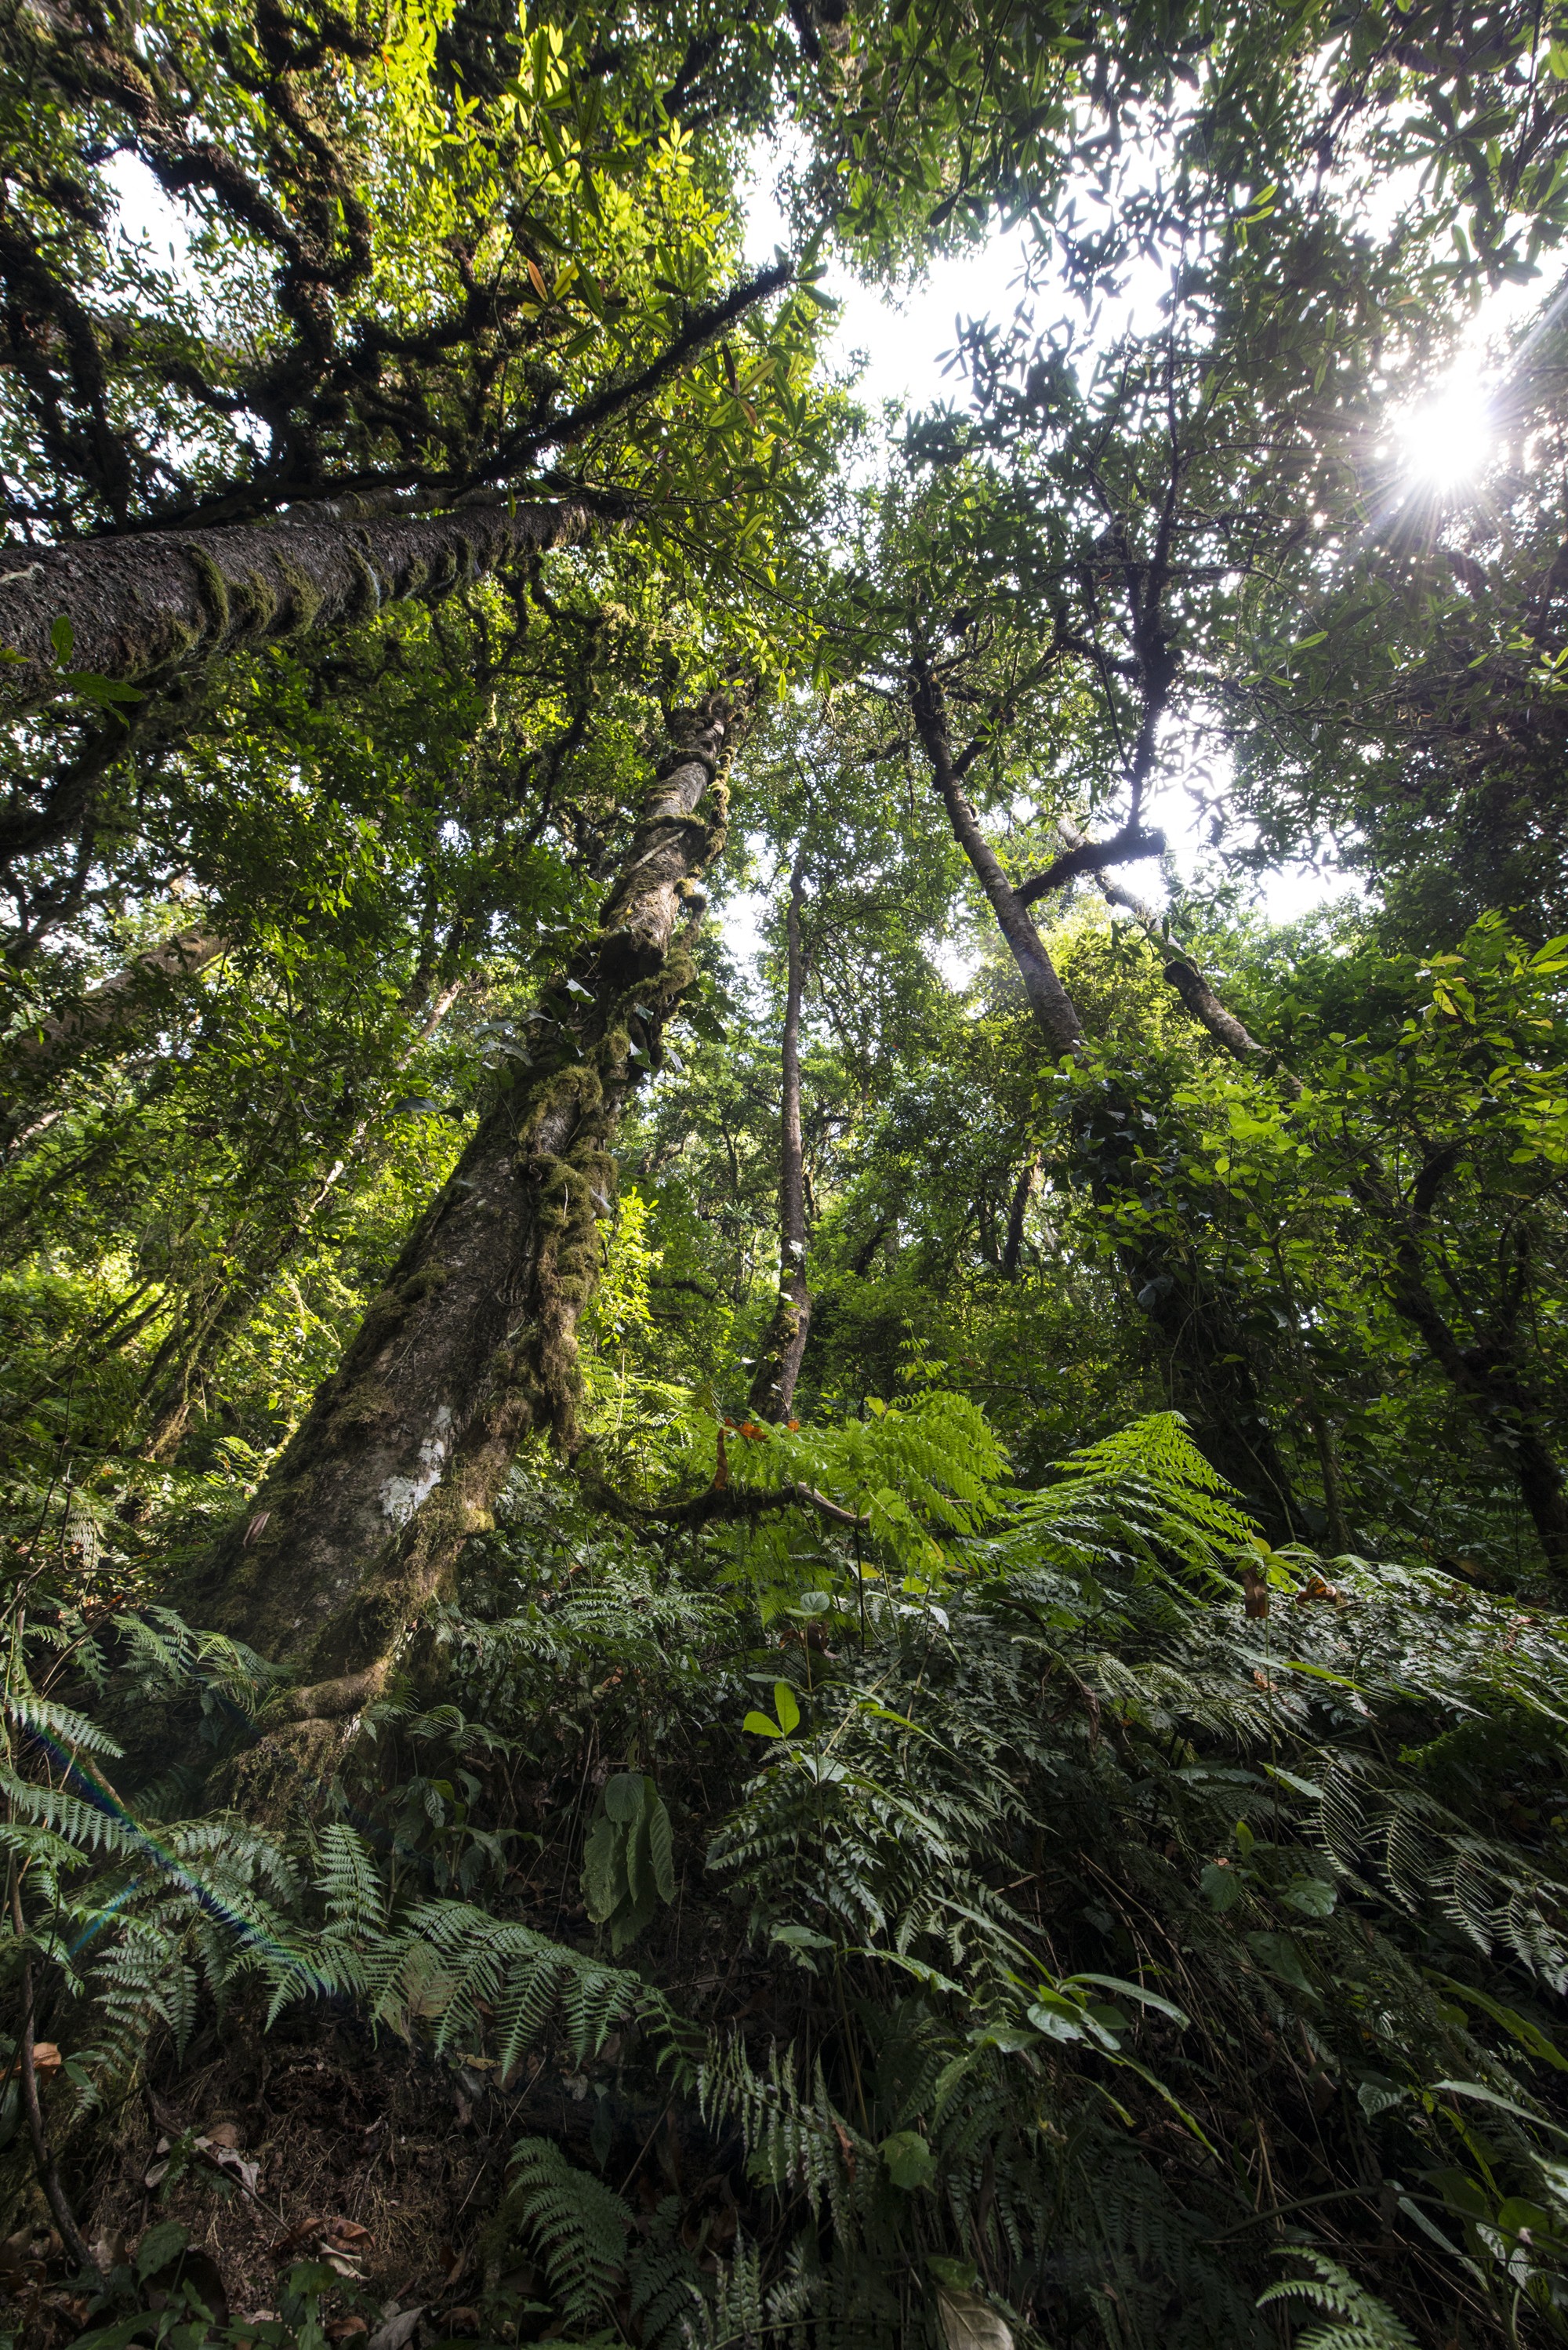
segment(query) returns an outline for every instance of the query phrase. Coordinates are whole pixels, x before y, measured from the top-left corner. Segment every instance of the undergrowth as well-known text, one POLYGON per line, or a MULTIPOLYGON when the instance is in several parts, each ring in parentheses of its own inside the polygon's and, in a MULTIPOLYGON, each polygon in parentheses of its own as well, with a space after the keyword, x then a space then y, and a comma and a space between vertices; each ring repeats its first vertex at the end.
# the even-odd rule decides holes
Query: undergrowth
MULTIPOLYGON (((14 1591, 6 1671, 7 2012, 28 1967, 36 2041, 60 2053, 41 2090, 47 2147, 70 2193, 90 2177, 93 2135, 214 2015, 235 2035, 326 2012, 460 2082, 500 2153, 452 2293, 430 2294, 403 2340, 562 2338, 640 2345, 977 2344, 1186 2350, 1296 2339, 1303 2350, 1568 2338, 1568 2113, 1554 2030, 1564 1979, 1563 1641, 1557 1623, 1422 1569, 1266 1549, 1169 1415, 1141 1421, 1022 1492, 973 1405, 936 1389, 827 1428, 762 1430, 689 1411, 661 1436, 658 1506, 520 1474, 503 1525, 470 1549, 460 1595, 429 1613, 399 1685, 363 1718, 341 1773, 310 1808, 265 1823, 223 1799, 276 1699, 259 1661, 156 1608, 74 1596, 65 1545, 39 1546, 14 1591), (545 2077, 571 2091, 541 2127, 545 2077)), ((295 2262, 269 2315, 202 2315, 201 2269, 168 2230, 169 2182, 140 2247, 82 2282, 72 2322, 86 2340, 317 2344, 387 2324, 385 2283, 355 2260, 295 2262)), ((14 2067, 0 2123, 18 2189, 36 2161, 14 2067)), ((41 2324, 47 2295, 18 2251, 11 2310, 41 2324)))

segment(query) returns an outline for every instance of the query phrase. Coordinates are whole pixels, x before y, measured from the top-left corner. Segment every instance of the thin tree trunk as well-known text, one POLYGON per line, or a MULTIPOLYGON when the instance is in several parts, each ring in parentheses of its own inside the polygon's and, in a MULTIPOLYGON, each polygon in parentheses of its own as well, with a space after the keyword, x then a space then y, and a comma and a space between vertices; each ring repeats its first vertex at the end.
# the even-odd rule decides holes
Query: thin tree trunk
POLYGON ((1507 1343, 1464 1345, 1428 1291, 1418 1245, 1376 1180, 1352 1178, 1352 1187, 1362 1202, 1378 1211, 1393 1240, 1393 1263, 1385 1288, 1397 1313, 1419 1333, 1432 1358, 1469 1409, 1488 1448, 1516 1483, 1552 1576, 1568 1586, 1568 1489, 1546 1433, 1546 1415, 1507 1343))
MULTIPOLYGON (((1293 1533, 1291 1482, 1266 1419, 1245 1345, 1226 1300, 1197 1281, 1155 1234, 1136 1245, 1126 1242, 1119 1250, 1125 1277, 1160 1336, 1197 1442, 1216 1469, 1245 1496, 1271 1534, 1293 1533)), ((1054 1056, 1077 1055, 1087 1042, 1079 1015, 1041 939, 1031 912, 992 850, 961 785, 961 764, 953 757, 943 696, 928 665, 918 660, 910 684, 914 723, 956 837, 984 889, 1018 968, 1035 1022, 1054 1056)), ((1129 1103, 1108 1101, 1104 1120, 1090 1122, 1081 1135, 1098 1194, 1137 1195, 1140 1188, 1129 1103)))
POLYGON ((233 1530, 193 1578, 191 1609, 314 1684, 296 1691, 293 1710, 327 1747, 337 1734, 327 1725, 354 1713, 379 1690, 412 1617, 448 1575, 471 1532, 485 1527, 520 1443, 537 1430, 569 1447, 575 1436, 576 1325, 599 1275, 598 1219, 608 1213, 616 1170, 608 1151, 625 1103, 660 1054, 662 1027, 696 977, 691 945, 704 904, 696 885, 723 840, 724 793, 716 788, 710 813, 697 813, 716 777, 733 721, 728 704, 716 699, 672 722, 673 750, 647 794, 628 858, 594 935, 542 1003, 549 1021, 537 1059, 497 1096, 441 1192, 412 1232, 385 1288, 260 1491, 248 1526, 233 1530))
POLYGON ((786 923, 787 980, 782 1052, 780 1211, 780 1270, 778 1297, 750 1392, 752 1409, 761 1417, 780 1422, 789 1416, 809 1329, 812 1304, 805 1269, 806 1223, 801 1105, 800 1025, 805 972, 800 915, 804 887, 804 859, 798 855, 793 868, 786 923))
POLYGON ((1004 1278, 1014 1282, 1019 1276, 1027 1209, 1041 1166, 1041 1154, 1037 1149, 1027 1161, 1015 1184, 1011 1201, 1001 1269, 1004 1278))
POLYGON ((1323 1481, 1329 1541, 1334 1554, 1339 1556, 1354 1550, 1354 1538, 1348 1517, 1341 1467, 1335 1437, 1313 1388, 1308 1390, 1307 1410, 1323 1481))
MULTIPOLYGON (((500 498, 472 502, 443 514, 370 516, 310 512, 262 525, 237 525, 70 542, 24 561, 21 548, 0 576, 0 646, 19 658, 0 663, 0 717, 16 715, 61 691, 67 671, 130 683, 233 651, 365 619, 392 601, 438 597, 518 556, 579 541, 594 525, 589 511, 576 503, 513 504, 500 498), (68 651, 57 657, 53 639, 62 619, 71 632, 68 651)), ((62 833, 28 842, 36 849, 62 833)))
POLYGON ((1055 1055, 1078 1052, 1085 1040, 1079 1015, 1044 945, 1027 907, 1021 900, 981 831, 975 810, 963 790, 960 770, 952 754, 942 693, 928 665, 917 662, 911 699, 916 726, 955 837, 983 889, 1018 969, 1037 1025, 1055 1055))

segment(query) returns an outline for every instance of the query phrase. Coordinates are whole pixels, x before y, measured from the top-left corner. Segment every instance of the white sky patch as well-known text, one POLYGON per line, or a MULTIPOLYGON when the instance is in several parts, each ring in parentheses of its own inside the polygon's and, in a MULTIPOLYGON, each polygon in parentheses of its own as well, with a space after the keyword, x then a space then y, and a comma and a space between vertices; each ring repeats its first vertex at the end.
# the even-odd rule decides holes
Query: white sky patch
MULTIPOLYGON (((825 355, 829 369, 844 371, 864 354, 857 388, 873 412, 887 400, 912 409, 965 402, 966 382, 953 361, 961 319, 1009 319, 1024 298, 1028 233, 1014 227, 963 255, 936 258, 919 284, 894 299, 857 281, 839 262, 829 265, 823 286, 843 307, 825 355)), ((1505 348, 1521 323, 1542 306, 1548 286, 1540 278, 1499 288, 1459 324, 1453 363, 1389 419, 1391 446, 1405 446, 1412 488, 1438 475, 1455 495, 1483 464, 1490 443, 1489 403, 1519 356, 1505 348)), ((1274 923, 1290 923, 1330 903, 1365 899, 1361 879, 1332 864, 1303 858, 1260 874, 1250 886, 1262 913, 1274 923)), ((1217 868, 1206 817, 1177 773, 1147 804, 1147 818, 1164 829, 1180 883, 1198 891, 1212 884, 1217 868)), ((1123 294, 1103 304, 1092 323, 1091 347, 1104 348, 1119 333, 1153 328, 1168 278, 1165 264, 1146 259, 1133 268, 1123 294)), ((753 151, 745 249, 753 264, 790 240, 774 190, 780 152, 761 142, 753 151)), ((740 892, 720 910, 725 941, 743 972, 755 974, 765 894, 740 892)), ((1391 230, 1399 210, 1419 194, 1414 172, 1407 182, 1394 173, 1371 192, 1374 224, 1391 230)), ((1160 912, 1169 896, 1158 864, 1146 862, 1111 876, 1160 912)), ((950 984, 961 989, 972 973, 973 957, 951 941, 936 957, 950 984)), ((1043 323, 1050 308, 1046 288, 1037 286, 1033 307, 1043 323)), ((1211 802, 1216 778, 1206 777, 1211 802)))
POLYGON ((200 281, 191 255, 192 217, 186 209, 161 188, 139 156, 123 150, 111 157, 104 167, 116 198, 118 229, 133 244, 149 246, 157 264, 167 262, 177 279, 192 287, 200 281))
MULTIPOLYGON (((894 298, 857 281, 836 258, 828 262, 822 290, 844 306, 835 332, 826 346, 825 361, 832 371, 844 372, 862 354, 857 390, 873 412, 888 399, 916 409, 964 400, 961 376, 946 366, 956 349, 960 318, 1010 316, 1020 299, 1027 239, 1023 230, 999 234, 971 254, 934 259, 919 286, 894 298)), ((760 140, 752 151, 744 242, 749 266, 762 265, 777 247, 792 245, 789 229, 774 190, 783 151, 760 140)))

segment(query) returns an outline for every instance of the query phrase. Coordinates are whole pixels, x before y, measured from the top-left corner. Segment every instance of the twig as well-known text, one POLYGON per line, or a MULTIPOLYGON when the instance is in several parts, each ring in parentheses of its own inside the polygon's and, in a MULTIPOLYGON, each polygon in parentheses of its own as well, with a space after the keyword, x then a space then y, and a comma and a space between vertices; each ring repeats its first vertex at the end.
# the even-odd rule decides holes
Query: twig
MULTIPOLYGON (((21 2095, 40 2181, 65 2247, 81 2270, 100 2274, 98 2263, 85 2242, 66 2197, 44 2131, 34 2059, 35 2033, 35 2000, 31 1954, 23 1960, 24 2016, 20 2049, 21 2095)), ((19 1934, 21 1930, 19 1886, 13 1885, 13 1907, 19 1934)))

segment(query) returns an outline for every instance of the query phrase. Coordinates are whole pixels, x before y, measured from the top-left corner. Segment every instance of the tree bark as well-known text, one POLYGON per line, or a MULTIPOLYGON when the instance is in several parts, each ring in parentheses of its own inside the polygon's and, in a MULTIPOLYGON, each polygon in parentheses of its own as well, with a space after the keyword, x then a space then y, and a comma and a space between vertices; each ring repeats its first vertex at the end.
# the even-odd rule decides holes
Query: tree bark
MULTIPOLYGON (((1194 1439, 1214 1467, 1242 1494, 1272 1537, 1294 1533, 1290 1479, 1265 1417, 1246 1346, 1227 1299, 1190 1274, 1153 1233, 1138 1244, 1124 1242, 1118 1252, 1127 1284, 1160 1335, 1181 1403, 1192 1421, 1194 1439)), ((982 833, 975 810, 962 791, 961 764, 953 756, 941 689, 925 662, 917 660, 910 682, 914 722, 954 833, 987 895, 1018 969, 1037 1025, 1054 1058, 1078 1055, 1087 1042, 1079 1016, 1032 919, 982 833)), ((1102 1104, 1103 1115, 1085 1121, 1078 1139, 1098 1195, 1136 1195, 1140 1189, 1131 1118, 1137 1104, 1116 1097, 1102 1104)))
POLYGON ((609 1149, 624 1104, 661 1054, 661 1030, 696 976, 691 947, 704 905, 696 884, 722 843, 725 809, 718 770, 734 720, 717 698, 671 722, 673 749, 647 794, 627 860, 601 914, 599 929, 542 1001, 545 1036, 536 1057, 496 1097, 443 1190, 411 1233, 384 1290, 257 1495, 247 1527, 234 1529, 197 1574, 188 1604, 197 1617, 240 1638, 311 1685, 295 1691, 291 1711, 331 1743, 330 1724, 354 1714, 379 1691, 416 1611, 445 1581, 471 1532, 484 1527, 521 1442, 543 1430, 568 1448, 575 1439, 576 1324, 599 1276, 599 1233, 616 1177, 609 1149))
POLYGON ((216 930, 201 923, 143 954, 80 999, 32 1026, 14 1033, 0 1049, 0 1160, 15 1162, 26 1146, 51 1128, 64 1113, 56 1086, 53 1106, 45 1107, 48 1090, 77 1053, 119 1033, 129 1043, 130 1033, 168 1003, 168 986, 198 972, 224 951, 228 941, 216 930))
POLYGON ((1013 1282, 1019 1275, 1026 1215, 1034 1183, 1041 1168, 1041 1153, 1035 1149, 1018 1177, 1012 1197, 1001 1267, 1004 1278, 1013 1282))
POLYGON ((1385 1288, 1397 1311, 1421 1336, 1431 1357, 1471 1410, 1487 1447, 1515 1482, 1553 1578, 1568 1587, 1568 1490, 1546 1434, 1545 1416, 1509 1344, 1500 1341, 1465 1346, 1430 1295, 1417 1242, 1386 1197, 1380 1181, 1362 1177, 1352 1183, 1363 1203, 1379 1211, 1393 1240, 1392 1263, 1385 1288))
POLYGON ((3 1047, 11 1075, 33 1073, 59 1062, 72 1048, 129 1024, 156 997, 159 983, 193 975, 222 954, 228 941, 222 931, 202 921, 134 957, 129 964, 61 1010, 14 1034, 3 1047))
POLYGON ((758 1416, 780 1422, 789 1416, 809 1329, 812 1303, 805 1270, 806 1230, 799 1044, 805 972, 800 916, 804 888, 804 860, 798 855, 793 868, 786 922, 787 983, 782 1047, 780 1214, 780 1270, 778 1297, 751 1388, 751 1407, 758 1416))
POLYGON ((431 600, 517 556, 579 541, 594 527, 588 509, 576 503, 512 504, 497 497, 437 515, 370 516, 317 510, 271 523, 69 542, 36 556, 13 546, 0 577, 0 647, 19 658, 0 662, 0 717, 13 717, 69 688, 66 672, 81 672, 121 683, 148 679, 225 653, 366 619, 390 602, 416 598, 431 600), (68 653, 57 657, 51 634, 62 619, 71 629, 68 653))
POLYGON ((1035 1022, 1056 1056, 1078 1051, 1085 1039, 1079 1015, 1044 947, 1027 908, 1022 902, 981 831, 975 810, 963 791, 960 773, 952 754, 943 697, 928 664, 922 660, 915 664, 911 698, 915 723, 953 832, 986 894, 1022 979, 1035 1022))

